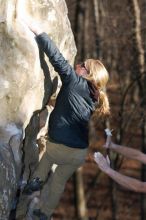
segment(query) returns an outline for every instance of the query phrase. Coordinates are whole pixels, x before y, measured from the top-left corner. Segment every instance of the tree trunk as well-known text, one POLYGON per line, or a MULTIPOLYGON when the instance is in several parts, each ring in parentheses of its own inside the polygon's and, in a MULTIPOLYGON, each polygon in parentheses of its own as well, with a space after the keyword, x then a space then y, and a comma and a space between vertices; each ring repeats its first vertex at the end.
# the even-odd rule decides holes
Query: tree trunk
MULTIPOLYGON (((141 149, 146 155, 146 120, 144 119, 144 115, 146 104, 143 99, 144 99, 145 93, 145 80, 144 73, 145 67, 144 63, 145 61, 144 54, 144 50, 142 41, 141 28, 141 13, 139 5, 138 0, 131 0, 129 1, 132 9, 133 15, 133 40, 134 44, 133 44, 136 55, 135 60, 132 62, 137 63, 136 73, 136 77, 139 75, 143 75, 139 81, 139 79, 137 80, 139 93, 139 98, 141 102, 142 111, 141 114, 142 121, 141 126, 142 140, 142 144, 141 149)), ((143 193, 141 196, 141 220, 145 220, 146 218, 146 197, 143 193)), ((141 179, 146 182, 146 165, 144 165, 143 164, 142 169, 141 179)))
POLYGON ((83 167, 80 167, 76 172, 76 190, 77 206, 77 215, 79 220, 88 220, 87 214, 86 203, 84 190, 83 175, 83 167))

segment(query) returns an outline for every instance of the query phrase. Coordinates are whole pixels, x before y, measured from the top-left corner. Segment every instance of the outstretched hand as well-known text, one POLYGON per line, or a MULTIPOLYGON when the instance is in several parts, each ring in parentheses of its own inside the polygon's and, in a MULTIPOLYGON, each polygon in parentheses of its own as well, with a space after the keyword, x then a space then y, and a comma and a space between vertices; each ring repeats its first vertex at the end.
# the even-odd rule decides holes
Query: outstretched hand
POLYGON ((26 26, 30 31, 36 35, 38 35, 42 33, 43 32, 39 26, 36 21, 29 16, 25 15, 21 15, 17 16, 17 18, 20 24, 21 22, 22 26, 26 26))
POLYGON ((108 172, 108 171, 110 167, 110 161, 107 155, 106 159, 100 152, 95 152, 94 155, 94 159, 96 163, 97 163, 99 168, 104 172, 108 172))
POLYGON ((31 18, 32 17, 26 16, 28 17, 22 18, 23 20, 31 31, 36 35, 38 35, 42 33, 43 32, 36 21, 31 18))
POLYGON ((31 30, 35 35, 36 35, 40 34, 42 31, 37 24, 35 20, 33 20, 27 13, 25 5, 26 7, 26 1, 24 0, 19 0, 18 2, 17 0, 16 9, 16 18, 19 22, 19 23, 23 24, 21 25, 25 27, 26 25, 30 31, 31 30))

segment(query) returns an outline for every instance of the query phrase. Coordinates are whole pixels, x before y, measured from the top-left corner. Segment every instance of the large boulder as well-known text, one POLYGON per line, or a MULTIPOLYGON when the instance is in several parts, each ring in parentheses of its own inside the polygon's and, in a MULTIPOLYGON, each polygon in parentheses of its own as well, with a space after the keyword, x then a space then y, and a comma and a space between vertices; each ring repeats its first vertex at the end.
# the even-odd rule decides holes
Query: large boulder
MULTIPOLYGON (((0 81, 0 160, 0 186, 0 219, 4 220, 8 218, 13 202, 12 202, 15 197, 15 193, 18 187, 18 182, 20 178, 22 163, 21 158, 23 154, 21 150, 23 146, 22 140, 27 140, 32 143, 36 137, 39 130, 37 126, 35 133, 35 121, 32 117, 36 119, 36 125, 38 125, 38 117, 41 110, 47 103, 53 91, 55 97, 58 91, 54 93, 53 86, 53 82, 56 82, 57 73, 55 73, 47 58, 38 52, 39 50, 33 35, 27 27, 20 22, 19 15, 25 12, 41 26, 43 30, 49 34, 65 57, 72 64, 73 64, 76 51, 74 40, 67 14, 67 8, 64 0, 0 0, 0 81), (31 128, 31 122, 33 125, 33 131, 31 128), (29 127, 27 133, 25 127, 29 127), (35 135, 31 135, 31 129, 34 134, 35 135)), ((58 89, 61 84, 59 80, 58 89)))

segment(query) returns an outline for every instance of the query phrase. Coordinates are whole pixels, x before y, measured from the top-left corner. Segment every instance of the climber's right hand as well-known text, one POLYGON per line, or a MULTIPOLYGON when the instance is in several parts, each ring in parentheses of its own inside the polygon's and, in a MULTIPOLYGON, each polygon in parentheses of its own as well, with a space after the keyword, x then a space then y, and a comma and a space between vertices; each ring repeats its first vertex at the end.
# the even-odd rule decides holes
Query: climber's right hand
POLYGON ((34 21, 31 17, 27 16, 26 16, 22 18, 23 21, 34 34, 37 35, 41 34, 43 32, 41 28, 39 26, 36 21, 34 21))

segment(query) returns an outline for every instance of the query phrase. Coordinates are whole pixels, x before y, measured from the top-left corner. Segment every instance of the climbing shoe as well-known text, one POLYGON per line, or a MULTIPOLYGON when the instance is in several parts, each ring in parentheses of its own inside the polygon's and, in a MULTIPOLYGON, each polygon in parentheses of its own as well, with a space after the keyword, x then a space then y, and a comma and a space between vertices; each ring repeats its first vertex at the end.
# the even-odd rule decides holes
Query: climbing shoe
POLYGON ((45 181, 43 181, 39 178, 37 177, 33 179, 34 180, 29 181, 27 185, 25 186, 23 190, 23 194, 31 195, 33 192, 41 190, 43 186, 44 182, 45 181))
POLYGON ((45 216, 47 215, 42 212, 41 211, 40 209, 36 209, 33 211, 33 215, 38 217, 39 220, 48 220, 47 216, 45 216))

